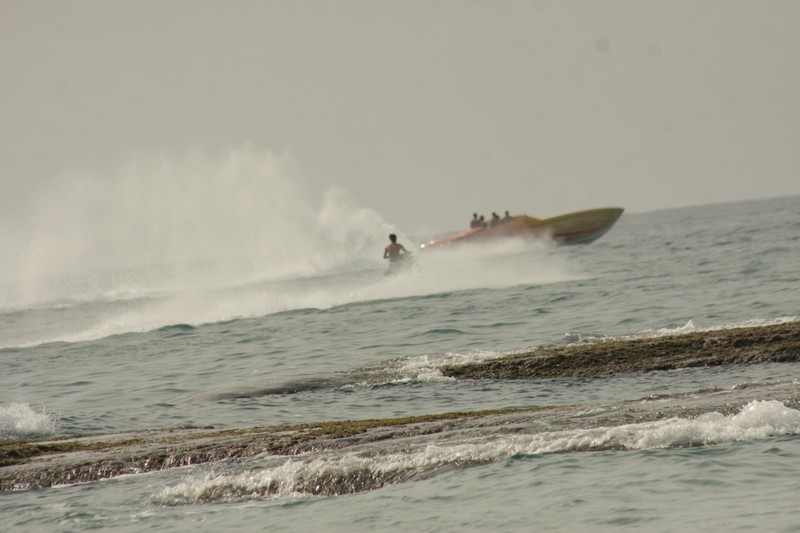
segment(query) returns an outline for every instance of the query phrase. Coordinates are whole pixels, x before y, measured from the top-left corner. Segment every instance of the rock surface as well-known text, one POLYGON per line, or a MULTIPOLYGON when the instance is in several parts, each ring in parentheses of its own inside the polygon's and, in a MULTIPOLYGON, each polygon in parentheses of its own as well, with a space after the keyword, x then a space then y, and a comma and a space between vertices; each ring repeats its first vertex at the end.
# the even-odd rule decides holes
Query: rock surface
POLYGON ((796 362, 800 360, 800 322, 796 321, 766 326, 733 328, 651 338, 613 339, 592 342, 539 347, 531 351, 478 363, 444 367, 441 371, 446 376, 462 379, 545 379, 569 377, 583 377, 685 368, 775 362, 796 362))

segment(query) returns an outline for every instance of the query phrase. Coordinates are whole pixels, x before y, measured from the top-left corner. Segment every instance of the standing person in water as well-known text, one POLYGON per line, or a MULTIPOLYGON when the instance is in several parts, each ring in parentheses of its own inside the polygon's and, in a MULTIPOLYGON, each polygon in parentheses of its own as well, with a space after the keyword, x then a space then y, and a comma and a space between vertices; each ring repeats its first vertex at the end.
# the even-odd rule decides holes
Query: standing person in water
POLYGON ((404 259, 407 254, 409 253, 402 244, 397 243, 397 236, 394 234, 390 234, 389 237, 391 243, 385 247, 384 255, 383 258, 386 259, 388 258, 391 263, 404 259))

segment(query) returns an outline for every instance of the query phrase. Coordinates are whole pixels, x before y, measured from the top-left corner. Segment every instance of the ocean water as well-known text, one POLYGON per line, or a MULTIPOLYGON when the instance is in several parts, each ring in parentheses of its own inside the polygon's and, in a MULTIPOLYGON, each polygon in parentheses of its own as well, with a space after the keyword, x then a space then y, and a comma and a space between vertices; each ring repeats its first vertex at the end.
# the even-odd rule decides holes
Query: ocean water
MULTIPOLYGON (((653 335, 800 320, 800 196, 624 215, 607 235, 587 246, 557 247, 547 242, 512 241, 415 255, 413 267, 389 276, 381 257, 386 233, 397 230, 372 210, 355 206, 344 191, 331 191, 317 208, 287 179, 284 161, 245 153, 216 166, 204 193, 179 184, 156 195, 130 191, 130 175, 117 176, 94 198, 91 179, 59 208, 59 225, 32 215, 21 232, 0 234, 5 249, 0 294, 0 440, 188 426, 243 427, 531 406, 580 405, 589 411, 628 400, 686 395, 704 403, 703 391, 755 385, 799 388, 800 365, 772 364, 619 375, 587 379, 458 382, 440 375, 441 365, 484 360, 541 345, 605 336, 653 335), (263 215, 263 206, 289 219, 270 226, 263 215), (235 219, 218 222, 235 206, 235 219)), ((778 402, 760 399, 734 415, 714 414, 612 428, 589 426, 560 431, 489 431, 388 443, 366 450, 327 451, 293 457, 264 456, 121 477, 82 485, 0 494, 1 529, 12 531, 72 531, 93 528, 117 530, 370 531, 380 529, 424 531, 499 530, 509 531, 688 530, 800 531, 800 413, 778 402), (383 482, 380 488, 311 496, 301 489, 307 480, 326 473, 344 477, 360 470, 383 482)), ((171 178, 214 162, 190 161, 180 170, 152 165, 171 178)), ((407 247, 432 237, 437 230, 413 236, 397 231, 407 247)))

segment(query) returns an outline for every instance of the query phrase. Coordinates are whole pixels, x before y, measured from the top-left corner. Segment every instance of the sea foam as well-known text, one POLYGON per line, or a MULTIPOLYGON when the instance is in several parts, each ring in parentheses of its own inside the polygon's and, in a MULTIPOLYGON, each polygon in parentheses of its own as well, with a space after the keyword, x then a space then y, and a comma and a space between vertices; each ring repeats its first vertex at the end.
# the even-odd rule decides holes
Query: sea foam
POLYGON ((39 435, 47 435, 55 433, 57 428, 57 420, 53 414, 44 409, 39 414, 27 404, 16 402, 6 406, 0 405, 0 439, 21 438, 39 435))

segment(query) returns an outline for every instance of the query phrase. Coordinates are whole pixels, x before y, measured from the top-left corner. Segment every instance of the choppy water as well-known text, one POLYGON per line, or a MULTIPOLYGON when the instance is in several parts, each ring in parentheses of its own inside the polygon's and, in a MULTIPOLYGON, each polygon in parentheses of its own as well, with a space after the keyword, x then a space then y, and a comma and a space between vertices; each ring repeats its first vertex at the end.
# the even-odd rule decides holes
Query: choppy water
MULTIPOLYGON (((592 407, 657 395, 675 395, 751 383, 792 383, 800 377, 800 367, 791 363, 688 370, 587 379, 458 382, 442 377, 437 368, 454 362, 481 360, 543 344, 573 341, 592 336, 657 335, 671 332, 799 319, 800 303, 800 197, 624 215, 609 233, 592 245, 556 248, 546 243, 513 242, 418 255, 413 269, 386 277, 380 255, 387 226, 381 222, 335 238, 360 241, 327 263, 318 261, 310 268, 295 255, 249 257, 244 271, 216 261, 185 260, 121 268, 110 263, 92 267, 75 260, 64 270, 44 264, 20 277, 3 280, 0 331, 0 439, 185 426, 243 427, 314 421, 373 418, 512 407, 577 404, 592 407)), ((579 428, 566 435, 474 434, 462 441, 398 443, 398 448, 357 454, 334 452, 303 458, 258 457, 231 464, 203 465, 70 487, 0 495, 1 520, 19 530, 71 530, 93 527, 121 529, 370 530, 381 528, 423 531, 495 529, 509 530, 714 529, 798 530, 800 515, 794 496, 800 488, 800 412, 774 402, 760 402, 741 414, 627 427, 625 444, 610 450, 565 453, 618 435, 607 429, 579 428), (383 488, 353 494, 311 496, 296 489, 319 472, 352 472, 360 468, 378 476, 404 471, 383 488), (225 488, 210 502, 200 495, 211 485, 225 488)), ((318 252, 321 233, 311 229, 293 237, 318 252)), ((406 245, 431 236, 401 236, 406 245)))

